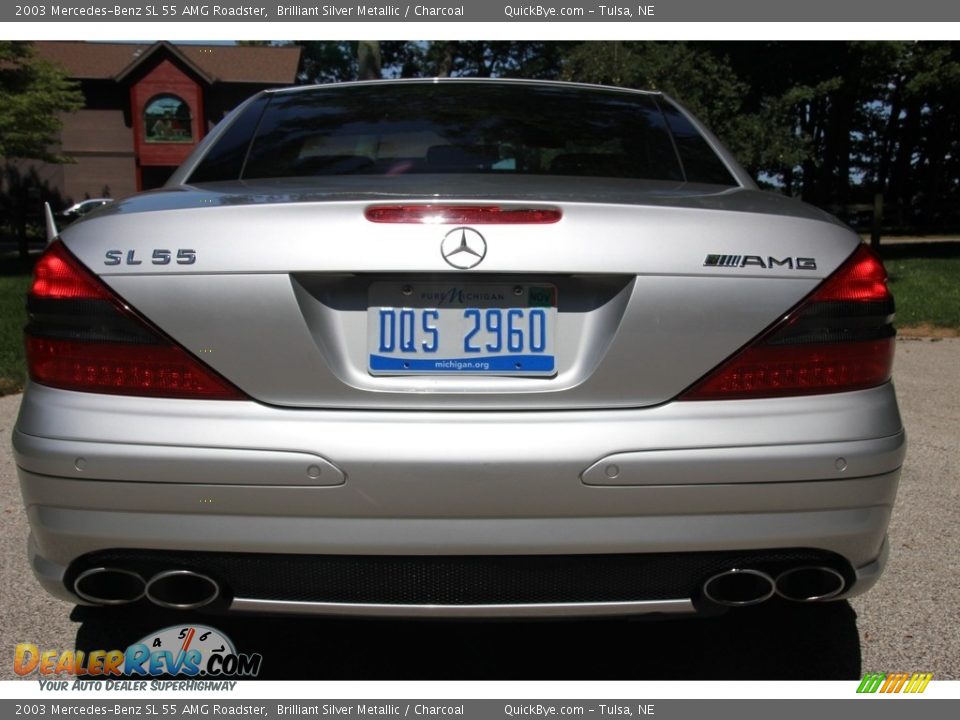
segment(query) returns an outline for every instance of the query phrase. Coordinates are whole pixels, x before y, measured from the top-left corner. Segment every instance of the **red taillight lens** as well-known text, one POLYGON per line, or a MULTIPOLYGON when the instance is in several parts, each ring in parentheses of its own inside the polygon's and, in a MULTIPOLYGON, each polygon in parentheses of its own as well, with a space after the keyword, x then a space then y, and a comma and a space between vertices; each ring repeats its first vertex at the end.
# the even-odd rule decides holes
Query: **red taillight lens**
POLYGON ((110 293, 96 279, 80 269, 76 261, 66 252, 61 243, 57 242, 46 252, 45 252, 34 268, 32 283, 29 292, 29 297, 40 299, 67 300, 89 299, 100 300, 110 300, 110 293))
POLYGON ((887 276, 880 260, 867 246, 861 245, 847 261, 812 294, 784 318, 744 349, 710 373, 680 397, 681 400, 704 400, 775 397, 849 391, 877 386, 889 380, 892 370, 895 332, 892 325, 894 302, 887 286, 887 276))
POLYGON ((242 393, 136 313, 78 262, 60 242, 54 242, 38 262, 28 297, 29 322, 24 335, 30 379, 42 384, 63 389, 103 393, 175 398, 244 399, 242 393))
POLYGON ((841 268, 826 280, 807 301, 808 303, 833 301, 846 302, 892 302, 892 297, 887 286, 887 274, 881 261, 867 245, 861 245, 841 268))
POLYGON ((407 205, 369 206, 365 211, 366 220, 378 223, 406 223, 471 225, 484 224, 549 224, 558 222, 562 216, 561 210, 553 208, 502 208, 498 206, 407 205))

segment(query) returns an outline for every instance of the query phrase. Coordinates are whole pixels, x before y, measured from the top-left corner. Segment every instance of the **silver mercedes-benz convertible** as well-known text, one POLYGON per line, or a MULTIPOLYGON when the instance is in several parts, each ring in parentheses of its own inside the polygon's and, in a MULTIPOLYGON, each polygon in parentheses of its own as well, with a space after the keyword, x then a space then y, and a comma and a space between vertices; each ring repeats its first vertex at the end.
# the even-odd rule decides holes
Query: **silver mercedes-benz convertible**
POLYGON ((108 205, 63 230, 38 262, 28 300, 27 351, 30 377, 14 436, 34 573, 49 593, 77 603, 256 612, 409 616, 541 616, 708 612, 730 606, 846 598, 871 588, 887 560, 886 532, 904 454, 905 437, 890 377, 894 349, 893 302, 881 263, 848 227, 817 209, 759 189, 714 136, 678 104, 662 94, 574 84, 520 81, 416 80, 286 89, 257 94, 221 122, 163 188, 108 205))

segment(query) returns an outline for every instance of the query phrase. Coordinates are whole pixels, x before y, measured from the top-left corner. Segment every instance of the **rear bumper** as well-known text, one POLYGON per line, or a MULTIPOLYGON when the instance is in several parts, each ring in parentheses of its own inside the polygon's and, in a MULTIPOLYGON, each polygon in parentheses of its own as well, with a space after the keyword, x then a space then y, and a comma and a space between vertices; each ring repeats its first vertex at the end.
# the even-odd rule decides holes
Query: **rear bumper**
MULTIPOLYGON (((407 556, 548 555, 698 553, 806 548, 834 553, 848 562, 857 578, 843 596, 861 593, 876 581, 885 559, 885 537, 906 442, 891 386, 840 395, 770 401, 681 403, 641 410, 509 413, 433 413, 292 411, 245 403, 191 402, 102 397, 32 386, 24 398, 14 442, 22 490, 32 530, 30 556, 37 577, 50 593, 76 602, 62 581, 69 565, 86 554, 113 549, 309 555, 407 556)), ((297 602, 235 596, 232 609, 385 615, 545 615, 691 611, 691 596, 625 603, 551 603, 453 608, 430 605, 376 607, 368 603, 297 602)))

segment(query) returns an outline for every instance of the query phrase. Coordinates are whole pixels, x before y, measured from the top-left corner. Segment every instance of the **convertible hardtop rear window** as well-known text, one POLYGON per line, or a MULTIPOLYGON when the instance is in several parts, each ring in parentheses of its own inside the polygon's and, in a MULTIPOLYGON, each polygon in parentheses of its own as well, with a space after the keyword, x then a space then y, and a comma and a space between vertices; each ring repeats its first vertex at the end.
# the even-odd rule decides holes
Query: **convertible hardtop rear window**
POLYGON ((190 182, 248 179, 349 175, 400 175, 420 173, 469 173, 620 178, 736 185, 729 171, 689 121, 673 106, 653 95, 555 85, 439 82, 360 85, 268 94, 248 107, 207 154, 190 178, 190 182))

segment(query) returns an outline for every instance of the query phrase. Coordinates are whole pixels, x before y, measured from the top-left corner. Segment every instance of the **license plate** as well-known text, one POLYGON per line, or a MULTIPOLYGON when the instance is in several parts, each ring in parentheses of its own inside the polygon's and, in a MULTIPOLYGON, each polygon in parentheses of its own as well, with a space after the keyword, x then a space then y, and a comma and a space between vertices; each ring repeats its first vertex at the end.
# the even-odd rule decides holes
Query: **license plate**
POLYGON ((367 322, 368 370, 373 375, 441 374, 550 376, 556 373, 555 345, 557 307, 555 286, 540 284, 426 284, 379 282, 371 285, 368 298, 367 322))

